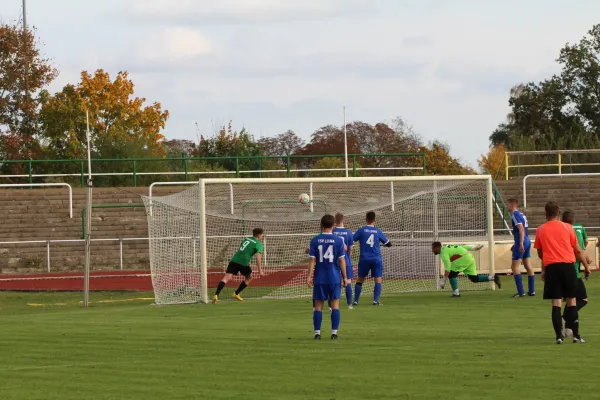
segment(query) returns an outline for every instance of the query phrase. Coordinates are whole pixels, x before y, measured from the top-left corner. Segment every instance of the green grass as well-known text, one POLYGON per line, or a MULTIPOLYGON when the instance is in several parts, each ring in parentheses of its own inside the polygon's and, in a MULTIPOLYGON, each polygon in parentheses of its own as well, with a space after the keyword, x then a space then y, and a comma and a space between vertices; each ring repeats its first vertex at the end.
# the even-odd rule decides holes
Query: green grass
POLYGON ((383 297, 384 307, 368 306, 368 296, 360 308, 342 311, 341 339, 335 342, 328 339, 329 317, 324 315, 324 339, 319 342, 312 340, 312 306, 308 300, 248 301, 244 303, 222 302, 217 306, 207 305, 156 307, 148 300, 102 303, 98 300, 118 300, 148 296, 144 294, 92 293, 92 308, 85 310, 80 307, 80 293, 21 294, 0 292, 0 400, 23 399, 187 399, 432 399, 599 398, 598 385, 593 373, 600 357, 600 321, 597 317, 600 306, 594 302, 600 292, 600 280, 594 275, 588 286, 591 302, 581 313, 582 331, 588 344, 555 346, 550 317, 550 303, 539 298, 509 299, 515 286, 505 278, 506 289, 501 291, 464 293, 461 299, 450 299, 447 293, 412 294, 383 297), (34 308, 27 303, 46 304, 34 308))

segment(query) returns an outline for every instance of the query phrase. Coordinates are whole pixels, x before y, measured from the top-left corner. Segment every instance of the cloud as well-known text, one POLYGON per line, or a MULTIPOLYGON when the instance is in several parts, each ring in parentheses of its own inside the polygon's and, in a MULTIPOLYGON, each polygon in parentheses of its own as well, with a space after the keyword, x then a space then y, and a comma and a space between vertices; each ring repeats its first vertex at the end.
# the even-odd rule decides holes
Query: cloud
POLYGON ((430 37, 422 35, 418 35, 414 36, 409 36, 402 39, 402 44, 408 46, 429 46, 435 43, 434 40, 430 37))
POLYGON ((145 43, 141 47, 137 55, 146 61, 162 62, 168 64, 173 64, 195 58, 199 56, 211 53, 213 49, 212 43, 197 31, 193 29, 184 27, 173 27, 165 29, 159 34, 152 37, 145 43))
MULTIPOLYGON (((352 52, 299 54, 293 55, 251 54, 242 50, 237 52, 209 53, 200 53, 184 52, 188 58, 167 56, 153 58, 133 56, 128 53, 123 55, 117 64, 132 72, 141 73, 153 73, 202 76, 207 79, 212 78, 243 78, 258 79, 297 78, 312 79, 319 81, 342 77, 348 78, 379 79, 397 78, 406 80, 417 78, 426 69, 427 64, 419 60, 406 59, 398 55, 368 55, 352 52)), ((161 56, 160 49, 156 49, 156 54, 161 56)))
POLYGON ((374 6, 370 0, 229 0, 176 0, 137 0, 129 2, 127 11, 135 17, 142 20, 157 19, 163 21, 191 24, 256 23, 322 19, 346 15, 358 15, 373 10, 374 6))

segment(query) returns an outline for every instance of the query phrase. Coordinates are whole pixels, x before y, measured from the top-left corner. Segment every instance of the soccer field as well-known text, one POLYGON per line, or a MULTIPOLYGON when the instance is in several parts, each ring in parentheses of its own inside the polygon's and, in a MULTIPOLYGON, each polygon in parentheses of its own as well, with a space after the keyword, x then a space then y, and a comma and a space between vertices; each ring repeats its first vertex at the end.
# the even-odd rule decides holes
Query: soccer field
POLYGON ((589 343, 576 345, 569 341, 561 346, 555 345, 550 316, 550 304, 539 297, 512 299, 514 286, 511 279, 504 278, 505 289, 493 292, 465 292, 460 299, 449 298, 447 292, 382 296, 383 307, 372 307, 367 296, 362 299, 364 304, 352 310, 343 309, 339 341, 329 341, 329 315, 324 313, 324 336, 322 341, 313 341, 311 302, 307 299, 222 302, 216 306, 202 305, 155 307, 150 300, 126 300, 152 296, 147 293, 91 293, 91 309, 80 308, 80 293, 0 293, 0 400, 23 399, 247 399, 476 399, 557 398, 598 399, 600 394, 595 375, 595 364, 600 358, 600 330, 599 309, 600 279, 595 273, 587 284, 591 302, 581 313, 582 334, 589 343))

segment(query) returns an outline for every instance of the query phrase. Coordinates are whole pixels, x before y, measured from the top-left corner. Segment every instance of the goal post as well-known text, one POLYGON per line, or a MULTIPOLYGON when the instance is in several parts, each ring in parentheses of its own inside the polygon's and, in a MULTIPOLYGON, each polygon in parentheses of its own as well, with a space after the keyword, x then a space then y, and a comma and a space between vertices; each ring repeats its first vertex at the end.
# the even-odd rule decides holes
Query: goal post
MULTIPOLYGON (((443 272, 438 259, 431 253, 431 243, 438 240, 444 243, 486 245, 475 257, 480 273, 494 274, 494 248, 492 178, 488 175, 458 176, 371 177, 333 178, 264 178, 202 179, 194 186, 177 194, 144 198, 147 209, 150 244, 150 261, 156 304, 175 304, 208 301, 231 258, 245 237, 250 236, 253 228, 264 228, 263 278, 255 272, 253 283, 243 292, 247 298, 277 298, 310 297, 311 292, 306 283, 308 259, 305 250, 313 236, 319 233, 319 221, 323 214, 341 212, 347 217, 346 227, 354 231, 365 224, 365 216, 368 211, 376 211, 377 224, 392 242, 392 248, 382 248, 384 267, 384 294, 441 290, 436 285, 443 272), (297 196, 310 193, 310 203, 300 203, 297 196)), ((462 290, 493 290, 493 284, 474 284, 465 278, 458 278, 462 290)), ((242 279, 237 277, 227 284, 221 298, 227 299, 242 279)), ((355 270, 358 263, 359 247, 354 245, 352 258, 355 270)), ((363 294, 373 290, 373 286, 368 279, 363 288, 363 294)))

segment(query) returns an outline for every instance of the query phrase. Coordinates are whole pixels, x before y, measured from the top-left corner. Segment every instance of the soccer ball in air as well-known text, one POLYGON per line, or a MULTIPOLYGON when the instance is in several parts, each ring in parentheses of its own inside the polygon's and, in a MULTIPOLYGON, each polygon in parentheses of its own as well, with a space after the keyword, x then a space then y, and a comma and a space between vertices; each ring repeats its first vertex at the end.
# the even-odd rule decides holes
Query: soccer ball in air
POLYGON ((310 197, 308 194, 304 193, 299 195, 298 200, 301 204, 308 204, 310 201, 310 197))

